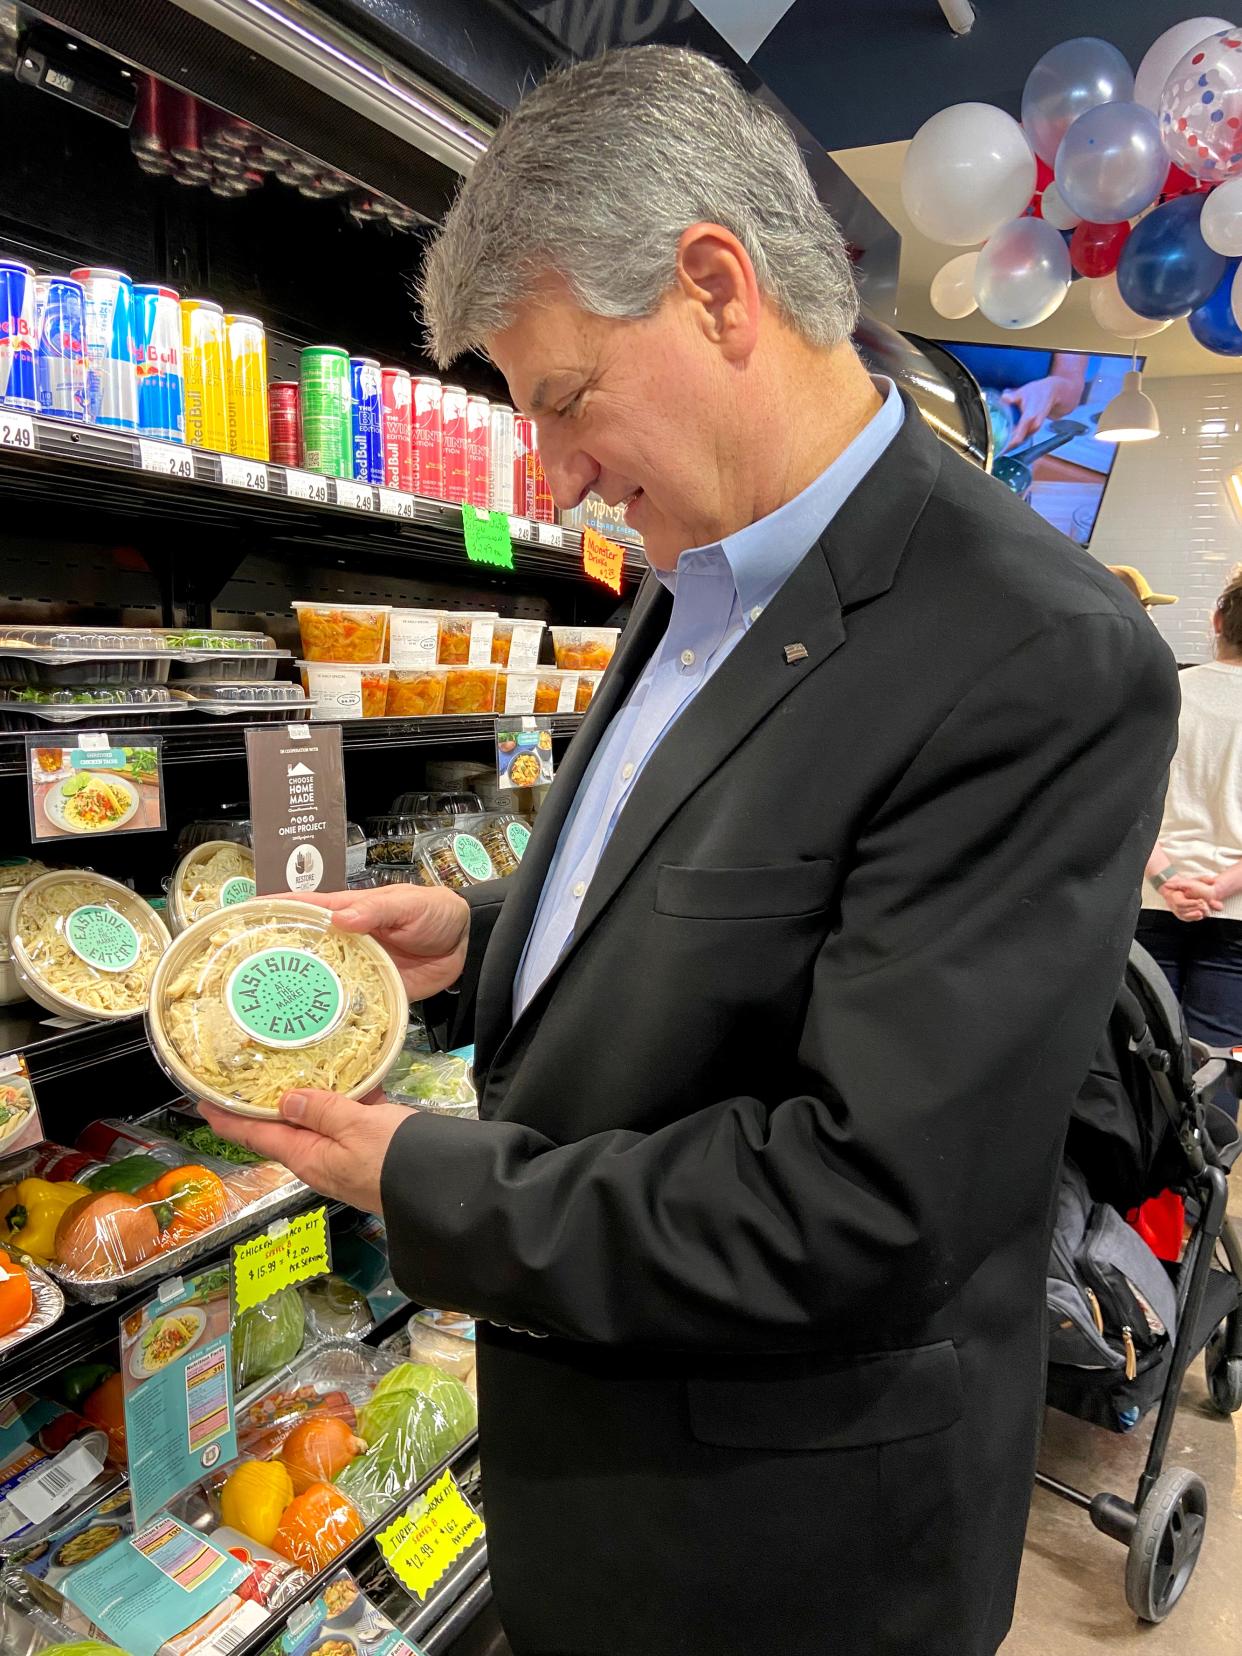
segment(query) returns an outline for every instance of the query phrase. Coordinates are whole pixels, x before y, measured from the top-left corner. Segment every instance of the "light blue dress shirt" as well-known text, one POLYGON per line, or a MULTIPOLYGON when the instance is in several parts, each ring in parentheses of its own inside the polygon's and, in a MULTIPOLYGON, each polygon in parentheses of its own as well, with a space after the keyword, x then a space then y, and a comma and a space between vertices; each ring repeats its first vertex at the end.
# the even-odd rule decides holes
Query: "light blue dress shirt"
POLYGON ((552 970, 571 937, 583 899, 615 825, 649 757, 681 713, 748 631, 898 432, 905 416, 900 396, 892 381, 878 377, 874 382, 885 403, 839 457, 801 493, 775 511, 716 544, 682 552, 675 570, 654 572, 675 598, 667 630, 627 699, 600 740, 560 834, 514 983, 513 1014, 517 1017, 552 970))

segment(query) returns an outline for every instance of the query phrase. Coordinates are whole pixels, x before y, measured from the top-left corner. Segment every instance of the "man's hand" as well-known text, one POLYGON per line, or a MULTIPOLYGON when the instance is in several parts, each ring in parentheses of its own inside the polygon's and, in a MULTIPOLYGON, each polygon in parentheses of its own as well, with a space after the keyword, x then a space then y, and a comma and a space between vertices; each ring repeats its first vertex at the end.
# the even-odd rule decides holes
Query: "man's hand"
POLYGON ((1171 912, 1181 921, 1193 922, 1205 919, 1210 913, 1221 910, 1222 903, 1214 888, 1215 880, 1213 876, 1199 877, 1180 875, 1169 879, 1161 888, 1160 894, 1165 900, 1171 912))
POLYGON ((369 934, 383 947, 400 972, 409 999, 422 1001, 454 985, 464 969, 471 911, 463 897, 446 889, 401 885, 378 889, 328 894, 299 894, 299 899, 331 910, 334 925, 345 931, 369 934))
MULTIPOLYGON (((297 1091, 286 1093, 281 1102, 281 1121, 269 1123, 240 1116, 205 1103, 199 1105, 204 1118, 218 1134, 282 1164, 317 1192, 377 1215, 381 1215, 380 1178, 388 1147, 399 1126, 413 1114, 409 1108, 386 1102, 379 1090, 370 1096, 377 1102, 358 1102, 329 1092, 297 1091)), ((365 895, 389 895, 386 890, 365 895)))
POLYGON ((1068 415, 1078 404, 1082 388, 1061 375, 1053 374, 1015 388, 1002 391, 1002 403, 1018 409, 1018 417, 1003 452, 1009 452, 1036 432, 1046 419, 1068 415))

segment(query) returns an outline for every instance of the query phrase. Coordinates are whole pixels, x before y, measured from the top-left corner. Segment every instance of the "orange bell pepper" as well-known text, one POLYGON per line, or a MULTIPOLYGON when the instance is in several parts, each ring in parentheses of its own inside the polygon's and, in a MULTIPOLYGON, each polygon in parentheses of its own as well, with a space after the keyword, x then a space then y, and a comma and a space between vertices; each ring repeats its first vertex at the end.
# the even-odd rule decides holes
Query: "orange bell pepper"
POLYGON ((28 1274, 20 1264, 13 1261, 7 1252, 0 1250, 0 1336, 14 1332, 28 1320, 33 1308, 33 1292, 28 1274))
POLYGON ((139 1200, 156 1206, 165 1245, 175 1246, 223 1221, 229 1214, 229 1197, 222 1180, 214 1173, 202 1166, 188 1164, 170 1170, 135 1193, 139 1200))
POLYGON ((107 1432, 110 1457, 121 1466, 127 1465, 127 1443, 124 1410, 124 1378, 118 1373, 113 1373, 85 1397, 79 1406, 79 1412, 89 1422, 107 1432))

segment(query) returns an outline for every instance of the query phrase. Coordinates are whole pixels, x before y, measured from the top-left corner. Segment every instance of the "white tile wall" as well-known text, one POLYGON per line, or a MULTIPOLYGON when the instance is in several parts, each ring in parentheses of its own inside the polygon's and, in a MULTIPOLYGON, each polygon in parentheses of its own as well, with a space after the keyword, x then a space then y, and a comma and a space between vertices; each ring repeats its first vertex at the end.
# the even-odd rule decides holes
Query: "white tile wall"
POLYGON ((1089 548, 1101 561, 1138 566, 1156 590, 1178 594, 1181 602, 1150 612, 1181 662, 1209 660, 1212 650, 1210 619, 1215 600, 1235 565, 1242 562, 1242 509, 1227 482, 1232 469, 1242 467, 1242 375, 1208 375, 1146 380, 1144 388, 1158 407, 1162 436, 1152 441, 1121 445, 1089 548))

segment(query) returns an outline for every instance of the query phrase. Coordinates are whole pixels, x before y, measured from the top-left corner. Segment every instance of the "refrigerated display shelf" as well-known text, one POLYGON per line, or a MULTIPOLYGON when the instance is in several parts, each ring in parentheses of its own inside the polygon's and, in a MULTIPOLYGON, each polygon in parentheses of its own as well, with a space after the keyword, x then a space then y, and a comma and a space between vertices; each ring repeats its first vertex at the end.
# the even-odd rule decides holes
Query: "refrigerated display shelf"
POLYGON ((63 1028, 50 1024, 51 1013, 28 1001, 0 1009, 0 1054, 24 1052, 36 1087, 70 1073, 84 1070, 97 1063, 148 1049, 141 1020, 77 1023, 63 1028))
MULTIPOLYGON (((426 747, 488 742, 495 728, 495 715, 467 715, 418 718, 379 718, 342 722, 343 747, 346 753, 413 746, 426 747)), ((183 716, 161 725, 116 731, 116 743, 125 746, 138 746, 155 735, 162 739, 164 764, 192 764, 244 756, 246 721, 195 721, 183 716)), ((47 726, 35 732, 0 732, 0 777, 26 775, 26 736, 35 735, 40 746, 72 746, 75 731, 108 728, 85 720, 81 726, 47 726)), ((582 714, 549 715, 553 737, 570 738, 581 723, 582 714)))
MULTIPOLYGON (((142 439, 134 435, 0 411, 0 455, 6 496, 63 510, 74 507, 133 520, 157 518, 224 533, 242 531, 270 546, 314 540, 317 546, 444 562, 496 572, 488 566, 469 565, 463 545, 461 508, 454 504, 297 471, 272 462, 258 462, 142 439)), ((517 573, 583 579, 580 531, 513 517, 514 562, 517 573)), ((640 579, 647 566, 640 552, 626 549, 623 574, 632 581, 640 579)))

